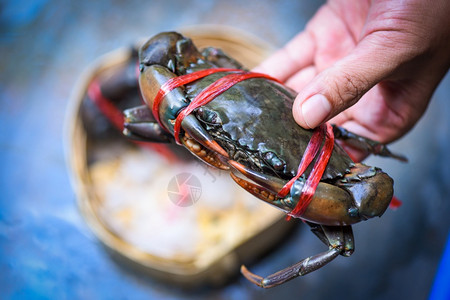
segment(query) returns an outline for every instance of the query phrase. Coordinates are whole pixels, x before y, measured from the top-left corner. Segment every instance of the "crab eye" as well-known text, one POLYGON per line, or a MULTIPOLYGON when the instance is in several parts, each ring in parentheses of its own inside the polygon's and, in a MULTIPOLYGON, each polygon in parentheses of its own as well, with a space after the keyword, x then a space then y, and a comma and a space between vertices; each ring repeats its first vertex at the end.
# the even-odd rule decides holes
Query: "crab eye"
POLYGON ((208 109, 201 107, 197 110, 197 114, 201 120, 202 121, 210 125, 218 125, 222 124, 222 121, 219 115, 215 112, 209 109, 208 109))

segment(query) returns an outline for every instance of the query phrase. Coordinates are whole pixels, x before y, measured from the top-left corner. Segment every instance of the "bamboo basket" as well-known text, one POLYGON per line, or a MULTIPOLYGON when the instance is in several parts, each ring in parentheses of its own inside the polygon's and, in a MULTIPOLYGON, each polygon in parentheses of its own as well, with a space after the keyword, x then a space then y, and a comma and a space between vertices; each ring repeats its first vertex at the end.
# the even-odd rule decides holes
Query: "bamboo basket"
MULTIPOLYGON (((250 194, 244 193, 238 197, 248 198, 258 206, 251 209, 233 210, 233 218, 237 220, 241 219, 259 223, 256 228, 250 230, 234 241, 222 247, 211 246, 214 250, 206 250, 195 255, 180 257, 165 257, 146 250, 127 238, 126 234, 120 233, 110 225, 115 217, 102 212, 105 200, 99 191, 98 182, 95 181, 94 167, 95 163, 108 163, 109 156, 98 156, 97 152, 107 152, 109 146, 100 147, 89 142, 85 128, 90 124, 83 124, 81 113, 81 106, 86 97, 87 89, 90 82, 108 69, 127 62, 130 58, 130 50, 125 48, 108 53, 88 68, 76 86, 70 101, 66 120, 65 141, 66 155, 73 187, 76 193, 78 205, 82 215, 93 232, 115 259, 136 271, 142 271, 156 278, 183 286, 190 287, 207 284, 214 285, 222 284, 231 277, 239 274, 240 264, 250 262, 279 243, 295 222, 285 222, 283 214, 253 198, 250 194)), ((198 48, 213 46, 219 48, 239 61, 248 68, 254 67, 272 51, 268 45, 252 36, 232 28, 209 26, 200 26, 180 30, 183 34, 193 39, 198 48)), ((120 161, 126 151, 133 151, 137 147, 120 142, 121 146, 111 156, 120 161)), ((233 223, 233 229, 227 227, 215 230, 232 231, 240 233, 247 229, 233 223)), ((203 220, 203 227, 207 230, 218 220, 203 220)), ((148 228, 148 243, 152 244, 152 228, 148 228)), ((165 162, 167 170, 177 168, 173 164, 165 162)), ((201 206, 196 204, 190 208, 194 210, 201 206)), ((162 201, 159 197, 147 201, 162 201)), ((218 202, 220 197, 223 192, 218 190, 218 202)), ((237 185, 233 185, 233 189, 240 189, 237 185)), ((176 223, 168 227, 176 227, 176 223)), ((147 228, 141 228, 145 232, 147 228)))

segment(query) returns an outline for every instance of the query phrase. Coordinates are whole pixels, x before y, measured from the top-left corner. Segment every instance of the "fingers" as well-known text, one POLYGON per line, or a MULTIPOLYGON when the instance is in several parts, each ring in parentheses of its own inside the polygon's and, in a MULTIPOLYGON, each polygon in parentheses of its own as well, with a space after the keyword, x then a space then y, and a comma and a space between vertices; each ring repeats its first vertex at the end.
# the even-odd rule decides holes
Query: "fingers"
POLYGON ((301 32, 296 36, 282 48, 276 52, 253 70, 254 71, 268 74, 282 81, 285 81, 300 69, 312 65, 314 52, 314 41, 308 32, 301 32))
POLYGON ((300 92, 317 74, 317 70, 315 66, 311 66, 304 68, 295 74, 287 80, 286 80, 285 84, 289 87, 298 92, 300 92))
POLYGON ((306 86, 301 91, 297 97, 293 109, 293 115, 298 124, 305 128, 314 128, 348 108, 354 104, 369 90, 376 84, 391 74, 398 67, 402 60, 402 56, 397 49, 392 48, 381 45, 376 41, 377 37, 371 37, 366 40, 361 42, 352 52, 329 68, 320 73, 306 86))

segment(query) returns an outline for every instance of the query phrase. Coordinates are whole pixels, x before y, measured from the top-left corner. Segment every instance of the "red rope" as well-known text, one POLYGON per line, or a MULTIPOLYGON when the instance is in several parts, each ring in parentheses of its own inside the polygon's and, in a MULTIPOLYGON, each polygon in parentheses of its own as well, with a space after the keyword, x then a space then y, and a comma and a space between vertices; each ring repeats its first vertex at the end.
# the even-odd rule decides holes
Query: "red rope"
POLYGON ((118 129, 122 131, 124 127, 124 118, 122 112, 108 99, 104 97, 101 91, 98 81, 94 80, 90 84, 87 91, 89 98, 93 101, 104 116, 106 116, 109 121, 118 129))
POLYGON ((298 168, 297 175, 290 180, 279 192, 277 196, 282 198, 286 197, 295 181, 304 173, 314 158, 317 154, 320 147, 321 142, 323 139, 325 132, 320 128, 316 128, 306 148, 298 168))
POLYGON ((160 104, 165 96, 174 89, 178 87, 192 82, 199 79, 218 72, 243 72, 239 69, 223 68, 215 68, 211 69, 202 70, 172 78, 163 84, 154 99, 153 104, 152 111, 155 118, 162 128, 167 129, 161 122, 159 114, 159 108, 160 104))
POLYGON ((326 131, 325 143, 320 153, 318 158, 315 163, 311 172, 302 189, 302 192, 299 200, 295 208, 289 213, 289 217, 298 217, 302 216, 311 201, 314 194, 331 156, 334 145, 334 136, 332 126, 326 122, 315 130, 326 131))

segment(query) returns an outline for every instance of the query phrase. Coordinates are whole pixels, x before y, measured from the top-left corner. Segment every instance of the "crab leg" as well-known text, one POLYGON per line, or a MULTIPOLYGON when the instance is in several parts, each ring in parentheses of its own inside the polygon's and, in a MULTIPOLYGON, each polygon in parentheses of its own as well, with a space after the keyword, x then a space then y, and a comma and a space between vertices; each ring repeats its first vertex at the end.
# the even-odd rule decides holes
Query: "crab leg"
POLYGON ((333 260, 340 254, 350 255, 352 252, 354 247, 353 242, 353 234, 350 226, 337 227, 331 226, 321 226, 323 234, 329 247, 328 251, 306 258, 295 264, 282 270, 268 276, 264 278, 251 272, 243 265, 241 267, 241 272, 248 280, 257 285, 264 288, 269 288, 277 286, 299 276, 302 276, 314 271, 322 267, 333 260))
POLYGON ((405 162, 409 161, 405 156, 395 153, 391 152, 386 145, 378 142, 356 134, 336 125, 332 125, 334 134, 336 138, 344 141, 351 146, 371 154, 387 157, 393 158, 405 162))
MULTIPOLYGON (((353 238, 352 227, 350 226, 343 226, 341 227, 344 232, 344 237, 348 237, 344 240, 344 248, 342 252, 340 254, 347 257, 354 253, 354 243, 353 238), (349 239, 350 236, 353 239, 349 239)), ((306 221, 303 222, 309 226, 310 226, 310 228, 311 232, 315 234, 326 246, 329 246, 329 242, 322 225, 321 225, 306 221)))
POLYGON ((130 109, 124 111, 124 125, 123 134, 128 137, 137 140, 159 142, 163 143, 167 143, 173 140, 172 136, 168 133, 157 123, 152 114, 150 109, 145 105, 144 105, 130 109))

